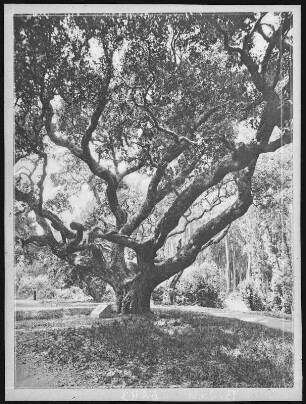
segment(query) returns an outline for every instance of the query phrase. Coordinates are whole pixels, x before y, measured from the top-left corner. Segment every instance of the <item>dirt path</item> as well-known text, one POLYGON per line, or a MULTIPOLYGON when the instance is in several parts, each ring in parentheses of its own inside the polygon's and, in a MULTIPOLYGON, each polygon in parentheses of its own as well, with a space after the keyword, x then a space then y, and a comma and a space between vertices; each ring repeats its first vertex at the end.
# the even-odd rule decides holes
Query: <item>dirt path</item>
MULTIPOLYGON (((267 315, 256 314, 248 312, 232 311, 222 309, 201 307, 197 306, 158 306, 152 306, 152 309, 161 309, 167 311, 174 310, 184 312, 193 312, 207 314, 215 316, 230 318, 235 318, 243 321, 250 322, 259 323, 267 327, 282 330, 285 332, 293 332, 293 321, 291 320, 267 316, 267 315)), ((23 302, 18 302, 16 309, 22 311, 32 311, 36 312, 40 310, 66 310, 74 308, 75 309, 81 309, 85 307, 90 307, 94 308, 99 303, 88 303, 64 304, 56 306, 52 306, 48 305, 42 306, 39 304, 35 305, 36 302, 28 302, 28 306, 23 302)))
POLYGON ((78 383, 79 375, 70 368, 68 370, 64 365, 62 368, 51 366, 47 366, 43 363, 41 363, 39 359, 27 357, 23 362, 21 360, 17 361, 17 365, 15 368, 15 388, 22 389, 40 388, 42 389, 67 387, 74 388, 78 387, 78 383))
POLYGON ((285 319, 266 316, 267 315, 253 314, 246 312, 240 312, 228 311, 220 309, 208 308, 196 306, 174 306, 153 306, 153 310, 156 309, 160 309, 168 311, 177 310, 175 311, 201 313, 220 317, 233 318, 248 322, 259 323, 267 327, 282 330, 285 332, 293 332, 293 321, 285 319))
POLYGON ((29 329, 27 324, 33 320, 22 320, 22 326, 15 329, 15 333, 31 333, 39 331, 39 332, 44 331, 48 332, 53 330, 59 330, 71 328, 75 329, 76 328, 89 328, 93 326, 93 324, 106 323, 110 323, 116 321, 120 321, 122 317, 116 316, 109 318, 92 319, 88 317, 71 316, 71 318, 65 318, 65 323, 62 323, 62 319, 52 320, 51 318, 49 321, 44 320, 43 325, 39 324, 39 320, 35 320, 36 325, 32 325, 29 329))

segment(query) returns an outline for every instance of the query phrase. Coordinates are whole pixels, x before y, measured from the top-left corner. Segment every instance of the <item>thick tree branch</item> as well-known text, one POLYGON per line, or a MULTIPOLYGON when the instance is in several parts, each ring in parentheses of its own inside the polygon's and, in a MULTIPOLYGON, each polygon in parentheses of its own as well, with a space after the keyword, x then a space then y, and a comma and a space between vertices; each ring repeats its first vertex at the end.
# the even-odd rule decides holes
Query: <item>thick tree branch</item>
POLYGON ((205 177, 203 174, 198 175, 188 187, 183 191, 179 195, 158 224, 156 228, 154 237, 146 242, 149 248, 150 244, 156 252, 164 243, 168 235, 178 224, 181 217, 199 196, 208 189, 220 182, 225 176, 231 172, 236 172, 248 166, 253 159, 258 155, 257 145, 250 144, 243 147, 236 156, 228 155, 215 165, 205 177))
POLYGON ((244 39, 243 44, 243 48, 246 52, 254 34, 258 29, 262 20, 267 14, 267 12, 262 12, 264 13, 260 13, 260 15, 256 21, 253 27, 244 39))
MULTIPOLYGON (((88 274, 93 274, 102 278, 106 282, 112 284, 114 281, 114 277, 107 263, 101 250, 97 245, 93 244, 80 245, 83 237, 83 226, 77 223, 71 223, 71 229, 78 231, 74 238, 69 244, 64 244, 58 243, 50 232, 43 235, 34 235, 22 241, 22 246, 24 247, 30 244, 33 244, 39 247, 49 246, 54 254, 63 260, 74 266, 78 270, 88 274), (78 252, 91 252, 91 258, 85 258, 86 264, 81 264, 75 255, 78 252)), ((42 217, 40 220, 44 220, 42 217)))
POLYGON ((261 144, 267 144, 274 129, 276 125, 277 126, 281 127, 283 123, 282 121, 287 119, 287 113, 286 108, 282 107, 280 102, 280 98, 276 92, 272 90, 267 100, 266 106, 264 108, 259 125, 256 136, 257 141, 261 144))
POLYGON ((266 24, 259 24, 256 28, 257 32, 267 41, 265 42, 269 42, 270 38, 263 30, 262 26, 266 24))
POLYGON ((49 100, 45 100, 47 101, 44 101, 44 107, 46 111, 45 127, 46 129, 47 134, 51 141, 58 146, 60 146, 66 148, 75 156, 81 159, 83 159, 83 149, 77 146, 73 143, 68 140, 56 135, 52 122, 52 119, 54 115, 54 111, 52 106, 49 100))
POLYGON ((105 181, 108 184, 106 192, 110 208, 117 221, 117 227, 120 228, 126 221, 127 215, 120 206, 117 195, 118 177, 107 168, 100 165, 92 156, 89 149, 89 144, 90 137, 86 137, 83 143, 83 148, 77 147, 70 142, 65 140, 63 140, 56 136, 53 129, 52 124, 53 109, 50 103, 48 103, 48 118, 46 121, 46 130, 49 137, 54 143, 60 146, 68 148, 74 155, 86 163, 92 172, 94 174, 105 181))
POLYGON ((189 162, 190 163, 186 162, 174 178, 165 174, 165 178, 166 180, 163 184, 159 185, 157 193, 159 197, 163 199, 164 197, 168 195, 172 192, 178 194, 178 190, 185 182, 196 167, 200 160, 204 152, 199 154, 195 154, 193 159, 189 162))
POLYGON ((194 141, 191 140, 185 136, 180 136, 176 133, 172 131, 161 126, 158 121, 151 109, 149 107, 144 98, 144 104, 138 104, 133 94, 133 101, 136 106, 144 110, 148 115, 153 123, 153 124, 157 130, 168 135, 173 138, 176 142, 177 143, 183 142, 195 145, 198 145, 198 143, 194 141))
POLYGON ((106 240, 119 245, 133 249, 135 251, 139 251, 139 250, 141 246, 136 240, 132 239, 126 235, 120 234, 118 232, 114 231, 104 232, 100 229, 96 227, 91 231, 89 235, 88 240, 91 244, 95 239, 99 239, 106 240))
POLYGON ((21 191, 17 188, 15 188, 15 199, 23 202, 27 203, 30 208, 36 213, 46 219, 50 220, 53 228, 61 233, 64 238, 71 239, 75 237, 75 234, 68 229, 59 218, 58 216, 46 209, 42 209, 40 212, 39 203, 33 195, 27 194, 21 191))
POLYGON ((256 27, 256 31, 264 38, 266 42, 271 43, 269 42, 274 41, 274 45, 280 49, 281 51, 281 48, 286 51, 291 51, 292 49, 292 45, 288 42, 286 41, 286 37, 289 31, 292 27, 292 17, 291 13, 284 13, 285 15, 278 30, 276 31, 274 27, 269 24, 265 23, 259 24, 256 27), (272 31, 272 35, 267 35, 263 30, 263 26, 268 26, 272 31), (275 35, 277 31, 280 31, 281 36, 280 34, 279 40, 275 41, 274 40, 275 35))
POLYGON ((288 129, 284 129, 284 132, 282 136, 281 136, 277 139, 265 145, 262 145, 261 148, 261 153, 266 153, 273 152, 285 145, 288 144, 292 143, 292 132, 288 129))
POLYGON ((138 171, 139 170, 146 165, 146 161, 145 159, 141 159, 135 166, 131 166, 126 168, 123 172, 119 174, 119 181, 122 181, 123 178, 133 173, 138 171))
MULTIPOLYGON (((274 48, 276 47, 280 48, 281 47, 280 42, 282 38, 282 34, 283 26, 281 25, 273 34, 269 39, 268 46, 265 53, 261 66, 262 66, 262 73, 266 81, 266 79, 268 64, 271 58, 274 48)), ((280 60, 282 56, 280 52, 279 56, 279 60, 280 60)))
POLYGON ((209 204, 208 208, 204 208, 200 214, 193 217, 189 219, 186 215, 181 216, 184 217, 185 221, 183 228, 182 228, 167 235, 167 239, 176 235, 184 233, 188 225, 189 225, 195 221, 198 221, 203 218, 206 213, 211 212, 214 208, 222 203, 223 198, 220 194, 221 188, 218 188, 216 198, 211 202, 207 199, 204 200, 209 204))
POLYGON ((249 55, 245 49, 238 47, 234 47, 229 44, 230 39, 228 34, 213 18, 213 23, 216 29, 223 35, 224 41, 224 47, 228 53, 237 53, 240 55, 242 63, 246 66, 248 70, 252 77, 254 83, 258 91, 264 94, 268 91, 268 88, 263 77, 260 73, 257 65, 249 55))
POLYGON ((142 205, 137 213, 130 217, 128 221, 122 228, 120 234, 131 235, 139 226, 149 215, 158 202, 159 202, 165 197, 169 190, 169 188, 164 188, 158 191, 158 187, 165 173, 167 166, 174 160, 178 157, 186 150, 186 146, 179 145, 175 145, 168 148, 164 155, 162 160, 159 164, 149 184, 147 193, 146 198, 142 205))
POLYGON ((48 235, 44 234, 45 235, 33 235, 24 240, 22 240, 22 247, 24 247, 30 244, 33 244, 39 247, 48 246, 53 245, 53 242, 48 235))
POLYGON ((214 244, 217 244, 227 235, 231 225, 231 223, 225 227, 221 232, 214 237, 210 239, 207 243, 202 246, 201 251, 205 250, 205 249, 214 244))
POLYGON ((75 238, 69 243, 65 246, 65 253, 68 255, 72 254, 81 242, 83 238, 84 227, 80 224, 75 222, 72 222, 70 225, 71 229, 77 231, 75 238))
POLYGON ((75 252, 78 251, 78 247, 83 237, 83 233, 84 229, 82 225, 75 222, 72 222, 70 226, 72 229, 77 231, 77 232, 72 241, 67 244, 62 244, 58 242, 54 237, 52 232, 44 217, 40 217, 37 213, 37 219, 38 223, 43 229, 45 234, 40 236, 36 235, 32 236, 22 242, 25 245, 32 243, 38 246, 50 246, 53 252, 60 258, 64 259, 75 252))
POLYGON ((242 111, 247 112, 259 105, 264 101, 264 97, 259 97, 259 98, 248 104, 241 108, 242 111))
POLYGON ((39 181, 37 182, 37 186, 39 190, 39 196, 38 205, 39 213, 42 217, 43 201, 44 182, 45 181, 47 174, 46 170, 47 168, 47 154, 45 153, 43 153, 43 161, 42 174, 40 177, 39 181))
POLYGON ((107 263, 101 250, 97 245, 93 244, 86 244, 74 248, 74 253, 69 255, 62 254, 60 258, 66 261, 71 265, 74 266, 77 271, 85 275, 93 275, 98 277, 104 281, 112 286, 116 285, 115 284, 115 277, 110 267, 107 263), (76 252, 89 253, 89 257, 79 257, 76 252))
POLYGON ((90 123, 86 129, 81 142, 82 148, 85 154, 90 153, 89 148, 89 143, 91 139, 91 137, 97 126, 102 113, 108 101, 108 98, 107 89, 105 89, 103 94, 99 97, 99 100, 95 109, 91 117, 90 123))
MULTIPOLYGON (((253 159, 263 151, 268 143, 273 130, 277 125, 281 125, 281 118, 285 119, 287 115, 283 107, 281 115, 279 96, 273 91, 269 96, 267 103, 264 109, 259 127, 257 133, 257 143, 246 145, 242 144, 241 149, 240 147, 230 155, 225 157, 213 167, 210 173, 205 178, 201 175, 197 176, 191 184, 179 195, 158 224, 156 228, 154 237, 147 241, 147 245, 152 247, 156 251, 163 245, 168 235, 178 224, 181 217, 199 196, 208 189, 215 185, 225 177, 228 173, 238 171, 248 166, 253 159)), ((272 147, 278 147, 279 142, 270 146, 272 151, 272 147)), ((288 135, 285 140, 290 142, 288 135)))
POLYGON ((224 104, 220 105, 217 105, 211 108, 207 111, 206 111, 197 118, 194 123, 191 127, 191 131, 195 131, 203 124, 216 112, 224 106, 224 104))
POLYGON ((123 223, 125 223, 127 215, 121 208, 118 199, 117 194, 118 180, 115 174, 105 167, 101 166, 92 156, 90 151, 89 144, 93 133, 97 126, 102 113, 108 101, 108 89, 112 74, 112 59, 105 41, 103 41, 105 58, 107 63, 107 68, 105 80, 98 96, 98 99, 96 107, 91 117, 90 123, 84 133, 81 144, 81 148, 75 145, 71 142, 56 135, 52 123, 52 118, 54 114, 50 99, 41 99, 42 104, 45 117, 45 126, 48 137, 56 144, 68 149, 77 157, 85 162, 93 173, 108 183, 107 192, 108 201, 112 212, 116 218, 118 227, 121 227, 123 223))
POLYGON ((221 232, 220 237, 221 237, 224 230, 235 220, 246 213, 246 212, 252 203, 251 185, 251 181, 254 171, 256 165, 257 157, 255 157, 247 168, 241 174, 237 183, 238 189, 238 194, 236 202, 219 215, 203 225, 196 231, 187 244, 180 249, 174 257, 168 259, 161 263, 155 265, 156 271, 158 274, 160 281, 165 280, 191 265, 194 261, 204 245, 209 242, 221 232))

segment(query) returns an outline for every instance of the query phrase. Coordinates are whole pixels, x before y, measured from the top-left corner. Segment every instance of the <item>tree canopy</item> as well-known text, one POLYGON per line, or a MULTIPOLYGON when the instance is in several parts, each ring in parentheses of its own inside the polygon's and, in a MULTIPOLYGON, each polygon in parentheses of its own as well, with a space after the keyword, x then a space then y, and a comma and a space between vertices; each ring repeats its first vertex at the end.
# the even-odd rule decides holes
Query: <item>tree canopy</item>
POLYGON ((31 232, 21 243, 50 248, 51 252, 84 274, 98 277, 113 287, 117 297, 118 311, 124 313, 143 313, 149 310, 151 292, 160 283, 190 266, 202 250, 224 237, 231 223, 246 213, 258 188, 270 179, 264 177, 251 184, 259 155, 273 152, 292 141, 292 15, 288 13, 191 14, 120 14, 83 16, 77 15, 48 15, 14 16, 15 53, 15 198, 25 220, 29 212, 33 212, 41 234, 31 232), (199 224, 185 242, 179 244, 173 255, 169 256, 163 251, 168 238, 195 219, 199 224), (67 223, 65 212, 72 211, 84 187, 94 196, 81 220, 67 223), (62 169, 50 175, 48 170, 57 160, 62 169), (53 185, 54 191, 50 197, 46 197, 47 182, 53 185), (247 136, 241 140, 241 126, 246 128, 247 136), (141 186, 135 185, 142 178, 141 186))

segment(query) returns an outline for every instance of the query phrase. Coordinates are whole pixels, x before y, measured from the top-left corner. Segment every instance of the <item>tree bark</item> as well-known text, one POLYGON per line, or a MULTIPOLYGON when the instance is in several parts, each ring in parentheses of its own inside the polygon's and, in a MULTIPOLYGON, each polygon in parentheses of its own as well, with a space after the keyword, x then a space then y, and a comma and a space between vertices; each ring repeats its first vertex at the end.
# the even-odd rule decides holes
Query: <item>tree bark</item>
POLYGON ((248 256, 247 269, 246 279, 249 280, 251 275, 251 254, 252 253, 248 252, 248 256))
POLYGON ((230 257, 229 246, 228 235, 226 235, 225 238, 225 243, 226 261, 226 290, 228 294, 230 291, 230 257))
POLYGON ((235 251, 233 248, 233 260, 232 264, 233 278, 233 291, 237 290, 236 289, 237 283, 237 277, 236 264, 235 255, 235 251))
POLYGON ((123 282, 123 284, 115 288, 115 292, 117 300, 117 314, 133 314, 142 315, 147 314, 151 312, 150 307, 151 294, 158 283, 144 275, 141 273, 134 277, 134 279, 123 282))

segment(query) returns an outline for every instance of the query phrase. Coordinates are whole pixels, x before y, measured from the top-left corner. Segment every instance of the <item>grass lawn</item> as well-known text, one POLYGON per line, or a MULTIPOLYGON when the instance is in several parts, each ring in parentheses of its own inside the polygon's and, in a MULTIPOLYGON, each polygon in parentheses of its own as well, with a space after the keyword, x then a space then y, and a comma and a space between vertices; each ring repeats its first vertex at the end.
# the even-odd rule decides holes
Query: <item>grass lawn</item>
POLYGON ((293 386, 292 352, 293 334, 266 328, 260 324, 247 323, 239 320, 187 313, 167 312, 156 310, 154 314, 148 318, 127 317, 113 322, 102 322, 80 317, 72 319, 68 323, 65 319, 47 320, 22 320, 17 322, 16 343, 16 353, 17 387, 67 387, 74 388, 175 387, 221 387, 225 388, 246 387, 284 388, 293 386))

